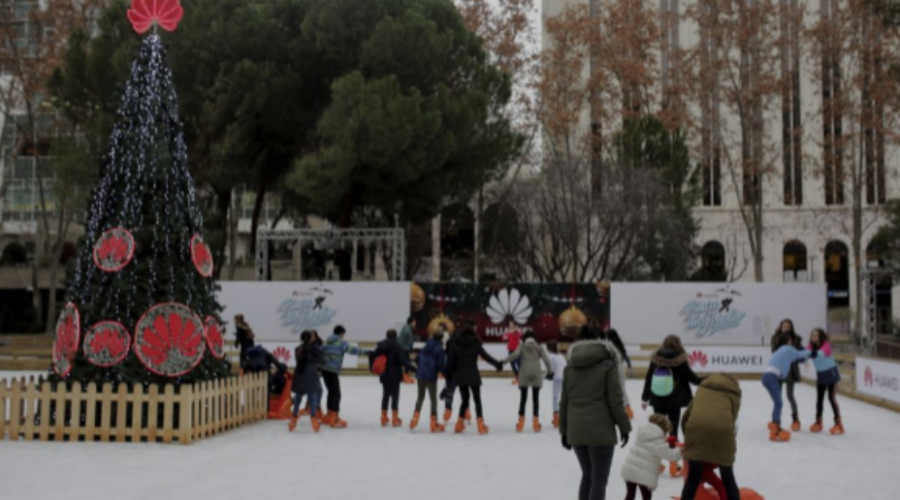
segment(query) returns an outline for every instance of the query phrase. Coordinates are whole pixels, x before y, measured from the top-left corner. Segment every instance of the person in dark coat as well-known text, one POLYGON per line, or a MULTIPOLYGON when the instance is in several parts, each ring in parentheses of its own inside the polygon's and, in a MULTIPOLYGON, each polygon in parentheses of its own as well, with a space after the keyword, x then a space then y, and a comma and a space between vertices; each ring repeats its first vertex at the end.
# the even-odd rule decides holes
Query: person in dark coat
MULTIPOLYGON (((786 384, 787 389, 786 394, 792 410, 792 430, 795 432, 800 431, 801 425, 799 418, 798 407, 794 394, 794 390, 795 384, 801 382, 801 377, 799 365, 801 361, 796 361, 791 364, 789 375, 779 380, 782 390, 786 384)), ((779 327, 772 336, 770 342, 771 348, 773 353, 777 350, 777 346, 782 344, 778 338, 784 338, 783 344, 788 345, 798 350, 804 350, 802 337, 794 331, 794 326, 792 320, 786 319, 780 323, 779 327)))
POLYGON ((379 378, 383 388, 381 423, 384 427, 389 423, 387 414, 389 403, 392 411, 392 417, 391 424, 395 427, 402 426, 402 421, 399 417, 399 406, 400 386, 404 379, 405 374, 415 372, 415 368, 410 361, 407 353, 398 343, 396 330, 391 329, 387 331, 385 340, 378 343, 376 349, 370 353, 369 361, 371 370, 376 359, 381 356, 386 356, 385 370, 379 378))
POLYGON ((470 404, 470 398, 474 400, 479 434, 486 434, 489 430, 483 420, 483 410, 480 390, 482 383, 478 363, 479 356, 498 370, 502 370, 502 364, 486 352, 472 325, 466 325, 455 340, 452 347, 448 364, 448 374, 455 379, 462 397, 462 404, 459 411, 459 418, 455 427, 455 433, 462 433, 465 428, 465 416, 470 404))
POLYGON ((266 372, 268 376, 268 395, 281 393, 286 383, 285 379, 287 370, 287 366, 279 361, 271 353, 261 346, 253 346, 244 353, 244 358, 241 363, 241 368, 244 373, 249 374, 266 372))
MULTIPOLYGON (((451 419, 452 415, 453 400, 457 385, 455 380, 449 372, 445 374, 445 388, 441 391, 440 398, 445 402, 445 409, 443 417, 444 425, 451 419)), ((445 340, 446 339, 445 348, 448 364, 455 341, 458 336, 456 330, 448 333, 445 326, 442 322, 440 325, 445 340)))
POLYGON ((442 342, 443 334, 438 332, 427 341, 425 346, 419 353, 416 359, 417 371, 416 377, 418 381, 418 391, 414 414, 410 426, 411 430, 415 429, 418 423, 423 403, 427 392, 430 399, 430 432, 443 432, 446 427, 438 422, 437 411, 438 406, 437 387, 438 374, 445 374, 447 359, 442 342))
POLYGON ((289 424, 290 432, 295 429, 299 415, 300 405, 304 395, 308 398, 312 426, 315 432, 319 432, 320 424, 318 409, 320 400, 323 391, 319 366, 324 360, 324 354, 321 348, 321 340, 314 331, 303 331, 301 335, 301 343, 295 350, 296 367, 292 381, 292 391, 294 395, 294 403, 292 411, 292 418, 289 424))
POLYGON ((243 364, 248 350, 254 346, 255 335, 249 325, 246 323, 242 314, 239 314, 234 317, 235 321, 236 333, 235 347, 239 347, 240 351, 240 355, 239 359, 242 366, 243 364))
MULTIPOLYGON (((679 423, 681 418, 681 411, 691 403, 693 396, 690 384, 699 385, 703 380, 695 374, 688 363, 687 355, 678 336, 669 334, 665 339, 661 348, 652 356, 645 380, 642 396, 642 406, 645 410, 648 405, 652 407, 655 413, 665 415, 673 425, 671 435, 677 439, 679 423), (671 393, 665 397, 652 393, 651 386, 657 368, 667 368, 671 371, 674 385, 671 393)), ((670 474, 674 477, 679 477, 682 473, 680 465, 675 462, 670 462, 670 474)))

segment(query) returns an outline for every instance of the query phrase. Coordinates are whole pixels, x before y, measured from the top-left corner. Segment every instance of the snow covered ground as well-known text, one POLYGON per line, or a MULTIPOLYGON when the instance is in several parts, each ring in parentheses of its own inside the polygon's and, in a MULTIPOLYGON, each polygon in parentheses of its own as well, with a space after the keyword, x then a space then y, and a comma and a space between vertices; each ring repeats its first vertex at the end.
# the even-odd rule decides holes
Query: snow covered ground
MULTIPOLYGON (((561 448, 557 431, 550 426, 551 409, 549 385, 542 392, 541 403, 544 431, 515 433, 518 391, 506 380, 487 380, 484 389, 485 412, 490 434, 481 437, 472 426, 463 435, 428 433, 427 418, 413 434, 407 428, 380 428, 379 421, 380 387, 375 378, 344 377, 343 415, 350 427, 313 434, 307 419, 303 419, 295 432, 289 435, 286 422, 269 421, 233 431, 187 446, 155 444, 0 442, 0 490, 4 499, 231 499, 296 498, 335 499, 408 498, 426 500, 575 500, 580 474, 575 456, 561 448)), ((900 425, 900 415, 845 398, 841 399, 847 430, 846 436, 810 435, 807 430, 814 411, 815 391, 804 384, 797 392, 804 428, 790 443, 770 443, 766 436, 771 404, 759 382, 744 382, 736 474, 740 485, 754 488, 770 500, 896 498, 898 482, 889 464, 896 460, 900 425)), ((607 498, 624 499, 624 485, 618 475, 627 450, 617 450, 607 498)), ((654 498, 667 499, 680 493, 681 480, 664 477, 654 498)), ((415 399, 413 386, 402 387, 401 410, 405 425, 410 419, 415 399)), ((640 381, 630 380, 627 387, 632 401, 639 401, 640 381)), ((647 415, 636 404, 636 422, 644 421, 647 415)), ((826 409, 826 422, 830 422, 830 410, 826 409)))

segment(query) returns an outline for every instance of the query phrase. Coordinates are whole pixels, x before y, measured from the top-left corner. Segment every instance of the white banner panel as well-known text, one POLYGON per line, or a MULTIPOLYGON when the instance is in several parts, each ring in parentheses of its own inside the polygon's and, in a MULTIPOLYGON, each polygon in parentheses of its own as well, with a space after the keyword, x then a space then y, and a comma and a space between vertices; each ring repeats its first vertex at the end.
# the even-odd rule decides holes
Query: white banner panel
POLYGON ((689 363, 693 371, 700 373, 710 373, 714 372, 756 374, 760 374, 764 372, 771 356, 771 351, 769 347, 743 347, 739 346, 729 347, 685 346, 689 363))
POLYGON ((221 282, 221 290, 218 294, 219 302, 224 306, 223 319, 229 322, 226 342, 234 342, 233 316, 242 313, 256 335, 257 343, 285 343, 293 348, 299 341, 299 334, 306 329, 315 329, 325 338, 331 334, 334 326, 340 324, 347 329, 347 340, 351 342, 383 340, 386 330, 393 328, 399 330, 410 314, 410 287, 408 282, 221 282))
POLYGON ((788 318, 794 321, 795 330, 806 340, 814 327, 826 327, 827 315, 826 285, 822 283, 799 284, 717 283, 613 283, 611 291, 611 324, 620 334, 626 343, 659 344, 667 334, 678 334, 686 345, 733 345, 756 346, 768 345, 770 337, 783 319, 788 318))
POLYGON ((881 361, 857 356, 856 361, 856 390, 861 393, 880 398, 896 403, 900 403, 900 363, 881 361))

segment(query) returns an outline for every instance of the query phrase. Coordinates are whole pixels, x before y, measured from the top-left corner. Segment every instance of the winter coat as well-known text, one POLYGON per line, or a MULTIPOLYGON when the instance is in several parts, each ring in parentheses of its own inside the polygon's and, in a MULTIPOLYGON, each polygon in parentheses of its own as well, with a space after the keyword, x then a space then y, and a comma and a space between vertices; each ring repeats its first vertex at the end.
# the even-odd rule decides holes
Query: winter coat
POLYGON ((388 338, 378 343, 376 349, 369 354, 369 362, 371 371, 375 359, 384 354, 387 359, 385 370, 379 377, 382 384, 398 384, 402 382, 404 369, 408 372, 413 372, 414 368, 409 360, 408 354, 400 347, 397 339, 388 338))
POLYGON ((271 353, 261 346, 254 346, 247 350, 241 362, 241 366, 244 371, 248 373, 253 373, 266 372, 270 371, 272 367, 276 367, 280 373, 287 370, 287 366, 277 360, 271 353))
POLYGON ((324 362, 320 368, 321 370, 339 374, 342 368, 345 354, 349 354, 358 356, 366 353, 368 351, 352 346, 338 335, 332 335, 327 340, 322 348, 324 355, 324 362))
POLYGON ((699 385, 702 379, 695 374, 688 364, 686 355, 664 347, 658 350, 652 357, 645 381, 642 397, 642 401, 648 402, 652 407, 660 412, 682 408, 689 405, 693 397, 692 391, 689 384, 699 385), (673 373, 674 385, 673 391, 669 396, 660 397, 652 393, 651 388, 653 375, 657 367, 669 367, 673 373))
POLYGON ((513 331, 504 333, 503 338, 504 341, 507 341, 507 350, 511 353, 515 351, 519 347, 521 343, 522 334, 518 329, 513 331))
POLYGON ((703 381, 698 390, 696 396, 682 418, 682 427, 684 434, 684 458, 689 461, 699 461, 727 467, 733 466, 736 454, 736 444, 737 422, 741 404, 741 390, 737 380, 724 374, 713 374, 703 381))
MULTIPOLYGON (((801 382, 801 374, 799 364, 799 360, 791 364, 789 375, 782 372, 782 379, 792 382, 801 382)), ((787 344, 799 350, 803 350, 803 345, 802 338, 795 333, 787 344)), ((773 355, 776 351, 777 340, 780 336, 789 335, 781 332, 776 332, 770 339, 771 348, 773 355)))
MULTIPOLYGON (((838 383, 841 379, 839 370, 836 362, 829 342, 825 342, 821 346, 817 348, 817 356, 814 360, 814 364, 817 374, 817 385, 829 385, 838 383)), ((808 347, 809 350, 813 350, 815 346, 811 343, 808 347)))
POLYGON ((611 446, 618 443, 617 428, 620 434, 630 433, 631 425, 624 408, 621 384, 618 378, 617 365, 621 362, 614 346, 606 340, 583 340, 575 343, 569 349, 569 363, 565 372, 559 408, 560 432, 572 446, 611 446))
POLYGON ((567 362, 566 358, 563 354, 559 353, 549 354, 551 361, 552 367, 552 371, 554 376, 554 380, 563 380, 564 371, 567 366, 567 362))
POLYGON ((292 382, 292 392, 303 394, 307 394, 322 393, 321 376, 319 372, 319 368, 324 359, 324 355, 321 346, 314 343, 307 346, 298 346, 295 350, 295 357, 297 363, 292 382), (305 366, 301 366, 301 362, 305 356, 305 366))
POLYGON ((427 341, 425 346, 419 353, 416 359, 417 373, 417 379, 424 382, 437 382, 438 374, 446 371, 447 358, 442 345, 438 340, 432 338, 427 341))
POLYGON ((479 356, 486 361, 499 369, 502 365, 494 358, 485 351, 478 337, 473 334, 457 334, 452 346, 448 363, 448 374, 455 379, 459 387, 469 387, 478 386, 482 384, 478 363, 479 356))
POLYGON ((511 354, 500 363, 506 364, 517 359, 521 359, 521 365, 519 371, 519 388, 541 388, 543 381, 543 375, 540 364, 542 360, 549 374, 553 372, 552 365, 548 355, 536 340, 529 337, 511 354))
POLYGON ((254 340, 250 336, 250 330, 239 325, 236 329, 236 333, 235 346, 240 348, 240 352, 244 352, 254 346, 254 340))
POLYGON ((773 353, 770 359, 767 371, 770 371, 777 374, 781 380, 786 380, 791 374, 795 362, 805 360, 811 356, 812 352, 807 350, 797 349, 790 345, 783 345, 773 353))
POLYGON ((415 339, 415 335, 412 328, 408 323, 402 328, 397 340, 399 345, 407 354, 412 352, 414 345, 415 339))
POLYGON ((680 461, 682 451, 678 448, 671 448, 666 440, 668 436, 660 427, 652 423, 645 423, 639 430, 623 466, 621 473, 622 478, 626 481, 645 486, 652 490, 658 487, 659 465, 661 461, 680 461))

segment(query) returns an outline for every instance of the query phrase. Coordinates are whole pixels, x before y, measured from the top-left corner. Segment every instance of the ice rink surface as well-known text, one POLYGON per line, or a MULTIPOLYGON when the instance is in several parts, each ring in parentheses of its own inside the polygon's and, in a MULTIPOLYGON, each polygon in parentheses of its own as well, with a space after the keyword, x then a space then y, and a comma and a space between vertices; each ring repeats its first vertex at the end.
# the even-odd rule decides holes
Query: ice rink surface
MULTIPOLYGON (((473 425, 463 434, 429 434, 427 415, 414 433, 407 428, 415 402, 415 386, 404 385, 401 396, 402 428, 382 428, 379 423, 380 386, 374 377, 343 377, 343 415, 350 427, 314 434, 306 417, 294 433, 288 433, 286 421, 266 421, 185 446, 156 444, 0 442, 0 499, 39 499, 142 499, 165 500, 300 498, 322 500, 354 499, 477 500, 576 500, 580 474, 575 455, 562 449, 557 429, 551 428, 551 389, 547 383, 541 395, 542 433, 535 434, 528 425, 522 434, 515 433, 519 391, 506 380, 487 380, 483 389, 488 436, 480 436, 473 425)), ((740 486, 753 487, 768 500, 869 499, 899 498, 900 479, 893 467, 900 449, 900 415, 847 398, 840 399, 847 435, 812 434, 807 431, 814 414, 815 390, 803 384, 796 389, 803 427, 789 443, 769 443, 766 427, 771 411, 770 400, 759 382, 742 382, 743 400, 739 424, 736 475, 740 486)), ((619 473, 628 448, 617 449, 606 498, 620 500, 626 495, 619 473)), ((668 499, 680 493, 681 479, 663 477, 653 499, 668 499)), ((627 389, 636 409, 635 424, 645 422, 648 415, 639 408, 641 381, 629 380, 627 389)), ((826 403, 825 424, 831 425, 831 413, 826 403)))

